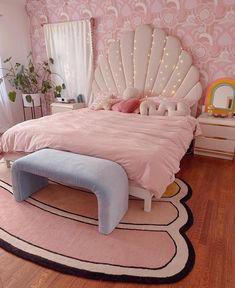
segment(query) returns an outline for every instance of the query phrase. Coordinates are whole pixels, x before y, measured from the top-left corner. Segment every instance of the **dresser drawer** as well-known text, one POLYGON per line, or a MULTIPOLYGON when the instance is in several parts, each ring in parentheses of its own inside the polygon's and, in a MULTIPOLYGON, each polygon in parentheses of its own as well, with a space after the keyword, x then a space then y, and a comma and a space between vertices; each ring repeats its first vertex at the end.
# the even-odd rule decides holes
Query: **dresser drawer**
POLYGON ((235 127, 224 126, 220 125, 206 124, 200 124, 200 128, 201 126, 203 136, 214 138, 219 138, 224 139, 235 140, 235 127))
POLYGON ((234 153, 235 147, 235 141, 231 140, 216 139, 204 137, 205 136, 200 136, 196 138, 195 143, 195 148, 218 151, 230 153, 234 153))

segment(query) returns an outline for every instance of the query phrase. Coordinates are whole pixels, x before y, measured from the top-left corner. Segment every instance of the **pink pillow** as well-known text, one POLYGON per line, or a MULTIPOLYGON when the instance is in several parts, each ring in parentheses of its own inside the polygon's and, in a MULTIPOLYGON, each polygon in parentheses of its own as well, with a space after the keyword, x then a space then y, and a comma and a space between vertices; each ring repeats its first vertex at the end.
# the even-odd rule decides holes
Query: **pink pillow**
POLYGON ((130 99, 126 100, 123 100, 113 105, 112 108, 113 111, 117 111, 125 113, 131 113, 135 111, 139 106, 140 103, 138 99, 130 99))

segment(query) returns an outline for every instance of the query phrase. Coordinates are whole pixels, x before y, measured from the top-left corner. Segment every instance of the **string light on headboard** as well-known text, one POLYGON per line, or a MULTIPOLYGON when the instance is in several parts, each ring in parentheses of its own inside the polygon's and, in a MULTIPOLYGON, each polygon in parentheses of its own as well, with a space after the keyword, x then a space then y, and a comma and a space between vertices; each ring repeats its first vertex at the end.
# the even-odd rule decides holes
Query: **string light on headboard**
MULTIPOLYGON (((110 49, 108 50, 111 66, 110 64, 109 70, 103 67, 103 71, 107 71, 106 80, 108 84, 106 87, 114 89, 120 93, 127 87, 143 88, 143 96, 148 97, 153 96, 150 94, 157 95, 161 94, 164 97, 169 96, 178 95, 178 91, 184 94, 185 90, 182 86, 185 76, 188 72, 191 65, 186 52, 182 49, 178 40, 173 36, 167 37, 165 31, 160 29, 156 29, 149 25, 145 25, 149 27, 142 28, 136 33, 137 30, 130 33, 129 31, 124 32, 124 38, 120 38, 120 42, 115 41, 115 45, 110 49), (148 37, 145 44, 142 40, 145 36, 148 37), (146 64, 147 67, 142 67, 143 63, 146 64), (108 73, 112 74, 110 79, 108 73)), ((193 85, 194 84, 188 84, 188 86, 193 85)))

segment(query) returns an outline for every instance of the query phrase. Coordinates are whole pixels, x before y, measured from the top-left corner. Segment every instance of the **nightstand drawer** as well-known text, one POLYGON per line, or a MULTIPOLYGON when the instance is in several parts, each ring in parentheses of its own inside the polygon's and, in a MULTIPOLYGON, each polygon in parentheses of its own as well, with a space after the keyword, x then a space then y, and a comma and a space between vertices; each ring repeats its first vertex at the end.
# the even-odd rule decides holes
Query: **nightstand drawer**
POLYGON ((201 126, 203 136, 204 136, 212 138, 219 138, 224 139, 235 140, 235 127, 223 126, 219 125, 207 124, 200 124, 200 128, 201 126))
POLYGON ((63 107, 52 107, 52 114, 64 112, 71 111, 71 109, 63 107))
POLYGON ((235 147, 235 141, 229 140, 216 139, 200 136, 196 138, 195 143, 195 148, 211 150, 224 152, 233 153, 234 153, 235 147))

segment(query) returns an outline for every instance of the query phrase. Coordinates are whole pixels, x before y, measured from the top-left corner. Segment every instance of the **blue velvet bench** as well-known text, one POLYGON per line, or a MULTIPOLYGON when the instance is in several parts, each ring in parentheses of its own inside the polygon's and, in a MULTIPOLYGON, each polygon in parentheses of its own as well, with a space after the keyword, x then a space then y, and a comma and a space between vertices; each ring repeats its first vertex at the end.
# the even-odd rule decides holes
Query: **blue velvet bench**
POLYGON ((127 175, 122 167, 117 163, 107 160, 68 152, 51 149, 44 149, 26 156, 15 161, 12 166, 12 175, 13 195, 17 201, 23 201, 33 193, 45 187, 48 183, 48 178, 52 180, 77 187, 89 189, 96 195, 98 204, 98 209, 99 231, 104 234, 110 234, 118 224, 128 209, 128 196, 129 192, 127 175))

